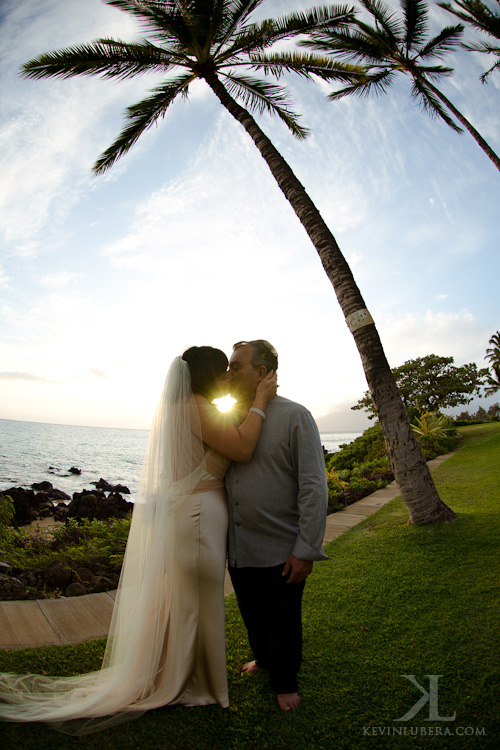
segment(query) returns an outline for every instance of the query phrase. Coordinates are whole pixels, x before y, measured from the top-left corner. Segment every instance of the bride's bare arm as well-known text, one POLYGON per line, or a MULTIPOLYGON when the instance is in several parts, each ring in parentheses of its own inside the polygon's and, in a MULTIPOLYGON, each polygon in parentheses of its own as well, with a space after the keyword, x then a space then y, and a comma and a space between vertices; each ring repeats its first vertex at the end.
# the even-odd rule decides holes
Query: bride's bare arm
MULTIPOLYGON (((260 435, 263 420, 261 416, 255 412, 250 411, 244 422, 237 428, 228 417, 220 413, 217 408, 201 395, 195 393, 195 398, 200 418, 202 437, 204 442, 226 457, 237 462, 247 462, 251 459, 260 435)), ((264 411, 267 403, 276 395, 277 383, 276 373, 270 372, 258 385, 253 405, 254 407, 264 411)))

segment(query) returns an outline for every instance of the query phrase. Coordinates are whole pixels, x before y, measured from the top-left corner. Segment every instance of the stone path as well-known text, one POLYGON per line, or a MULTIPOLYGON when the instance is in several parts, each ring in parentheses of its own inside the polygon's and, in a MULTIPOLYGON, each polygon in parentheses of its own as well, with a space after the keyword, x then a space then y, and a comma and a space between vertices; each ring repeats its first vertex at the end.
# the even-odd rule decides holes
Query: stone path
MULTIPOLYGON (((9 649, 78 643, 97 638, 103 638, 107 636, 114 603, 115 591, 75 597, 29 601, 0 602, 0 649, 9 649)), ((351 505, 345 510, 329 515, 327 519, 324 542, 327 543, 375 512, 400 494, 394 481, 385 488, 374 493, 351 505)), ((432 471, 452 454, 448 454, 427 462, 432 471)), ((233 591, 229 576, 226 572, 224 590, 226 596, 233 591)))

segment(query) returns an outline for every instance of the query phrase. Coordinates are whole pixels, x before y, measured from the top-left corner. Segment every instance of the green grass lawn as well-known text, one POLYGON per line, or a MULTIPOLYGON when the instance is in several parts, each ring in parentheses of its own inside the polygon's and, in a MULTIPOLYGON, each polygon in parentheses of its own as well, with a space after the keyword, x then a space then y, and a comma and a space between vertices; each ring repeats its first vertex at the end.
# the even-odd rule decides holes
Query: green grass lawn
MULTIPOLYGON (((442 498, 459 514, 451 524, 416 527, 408 526, 406 509, 399 498, 325 547, 331 560, 317 564, 307 585, 304 602, 304 658, 301 673, 302 708, 293 713, 280 712, 264 675, 242 677, 238 668, 249 656, 246 637, 233 595, 227 601, 227 631, 230 708, 167 708, 150 712, 138 720, 94 735, 77 739, 62 735, 42 725, 0 724, 0 747, 5 750, 69 750, 74 748, 108 750, 230 750, 328 750, 388 748, 499 748, 500 744, 500 623, 499 611, 500 552, 500 424, 461 428, 464 439, 458 452, 437 469, 434 476, 442 498), (413 675, 423 688, 429 690, 429 675, 440 675, 437 716, 454 720, 429 720, 429 702, 410 721, 395 721, 411 710, 423 693, 403 675, 413 675)), ((59 675, 98 668, 103 650, 102 640, 79 646, 0 652, 0 671, 41 671, 59 675)))

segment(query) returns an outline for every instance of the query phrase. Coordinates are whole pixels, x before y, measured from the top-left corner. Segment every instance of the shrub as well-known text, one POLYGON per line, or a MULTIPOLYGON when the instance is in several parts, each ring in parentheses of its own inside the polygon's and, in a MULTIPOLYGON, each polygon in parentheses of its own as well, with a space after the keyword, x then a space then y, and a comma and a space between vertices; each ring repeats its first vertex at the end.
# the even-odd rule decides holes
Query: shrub
POLYGON ((109 565, 115 565, 122 562, 130 526, 130 519, 113 519, 108 521, 88 520, 79 523, 72 518, 65 526, 56 528, 48 533, 44 530, 30 533, 10 527, 3 529, 1 537, 2 554, 11 565, 27 570, 43 567, 53 562, 64 559, 72 567, 99 560, 109 565))
POLYGON ((415 423, 411 425, 414 432, 418 437, 428 436, 432 435, 437 436, 445 436, 454 430, 454 424, 452 419, 436 412, 425 412, 415 419, 415 423))
POLYGON ((338 470, 345 469, 351 469, 356 465, 364 462, 382 458, 387 455, 384 441, 380 425, 378 424, 368 429, 359 437, 349 444, 341 446, 341 450, 331 456, 327 464, 328 468, 334 468, 338 470))
POLYGON ((9 526, 15 513, 14 504, 12 498, 8 495, 0 495, 0 529, 4 527, 9 526))
POLYGON ((451 452, 456 448, 459 439, 457 434, 454 434, 441 436, 429 435, 420 436, 419 441, 422 452, 427 461, 439 456, 451 452))

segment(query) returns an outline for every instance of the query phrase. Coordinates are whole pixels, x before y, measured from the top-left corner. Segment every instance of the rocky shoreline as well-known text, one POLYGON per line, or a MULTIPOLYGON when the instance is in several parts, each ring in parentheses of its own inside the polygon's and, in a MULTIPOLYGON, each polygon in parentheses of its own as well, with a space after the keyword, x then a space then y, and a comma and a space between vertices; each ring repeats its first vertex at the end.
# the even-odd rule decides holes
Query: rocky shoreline
MULTIPOLYGON (((21 487, 13 487, 0 491, 0 496, 8 496, 12 499, 14 513, 9 525, 18 530, 27 530, 30 534, 51 537, 51 527, 67 525, 73 519, 79 522, 94 519, 105 521, 125 518, 133 508, 133 504, 122 497, 131 493, 124 485, 112 485, 103 478, 93 484, 95 488, 73 493, 72 497, 55 487, 47 481, 32 484, 29 489, 21 487)), ((56 596, 76 596, 92 593, 98 593, 116 588, 122 564, 111 565, 109 561, 96 559, 76 567, 63 560, 54 561, 45 566, 25 570, 14 565, 9 562, 0 542, 0 600, 20 600, 49 598, 56 596)), ((70 471, 75 472, 80 471, 74 467, 70 471)))

